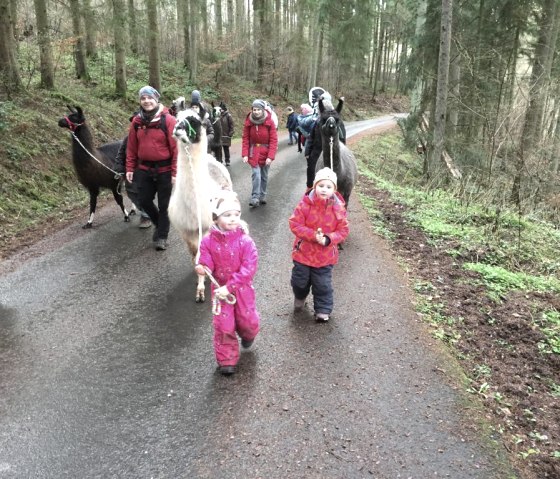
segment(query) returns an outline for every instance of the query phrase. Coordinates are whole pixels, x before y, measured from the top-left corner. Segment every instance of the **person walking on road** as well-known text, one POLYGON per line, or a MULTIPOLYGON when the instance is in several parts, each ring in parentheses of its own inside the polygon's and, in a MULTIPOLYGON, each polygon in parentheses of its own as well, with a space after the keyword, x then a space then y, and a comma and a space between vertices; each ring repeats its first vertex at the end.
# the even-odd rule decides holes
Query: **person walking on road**
POLYGON ((298 140, 297 131, 296 131, 298 124, 298 118, 292 107, 288 107, 286 111, 288 112, 286 127, 288 130, 288 145, 294 145, 298 140))
POLYGON ((177 144, 173 134, 176 120, 163 105, 159 103, 160 94, 156 89, 150 86, 144 86, 139 90, 140 112, 132 120, 129 130, 126 154, 126 181, 137 184, 139 206, 148 214, 155 228, 153 236, 155 250, 162 251, 167 249, 167 240, 170 224, 167 210, 171 194, 172 186, 177 170, 177 144), (158 205, 154 205, 154 199, 157 192, 158 205))
POLYGON ((266 105, 265 100, 257 99, 252 102, 252 110, 247 116, 244 125, 242 137, 242 154, 243 162, 249 164, 252 169, 252 190, 251 199, 249 203, 250 207, 255 207, 266 204, 267 189, 269 168, 276 155, 278 143, 276 127, 269 112, 265 111, 266 105))
POLYGON ((221 138, 221 142, 224 154, 225 166, 230 166, 230 149, 231 143, 234 133, 234 123, 232 115, 229 112, 225 103, 221 101, 220 106, 221 110, 220 121, 222 134, 221 138))
POLYGON ((294 295, 294 311, 297 312, 303 309, 307 297, 311 290, 313 297, 316 322, 327 322, 333 309, 334 302, 333 298, 332 275, 333 266, 337 263, 339 254, 338 245, 345 240, 349 232, 349 227, 345 205, 342 196, 336 191, 337 185, 337 174, 329 168, 323 168, 317 172, 312 189, 303 196, 289 220, 289 226, 295 237, 292 252, 293 266, 291 278, 291 284, 294 295))
POLYGON ((209 232, 203 239, 200 246, 200 257, 195 269, 198 274, 206 274, 206 267, 221 286, 212 285, 215 306, 213 310, 214 346, 215 355, 221 374, 228 375, 235 373, 239 357, 239 347, 237 335, 241 337, 241 346, 245 349, 250 348, 259 330, 260 318, 256 308, 255 291, 252 282, 258 266, 258 252, 254 241, 249 235, 245 224, 240 220, 241 208, 237 195, 232 192, 224 191, 221 198, 217 199, 213 213, 214 223, 209 232))

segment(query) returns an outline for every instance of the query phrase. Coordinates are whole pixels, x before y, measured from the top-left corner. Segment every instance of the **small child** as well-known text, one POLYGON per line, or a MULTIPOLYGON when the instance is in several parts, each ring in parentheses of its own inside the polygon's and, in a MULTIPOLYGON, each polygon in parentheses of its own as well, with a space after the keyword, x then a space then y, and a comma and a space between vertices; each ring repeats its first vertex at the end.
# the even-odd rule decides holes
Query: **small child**
POLYGON ((219 311, 215 311, 213 318, 215 355, 221 374, 228 375, 235 373, 239 357, 239 347, 237 335, 241 337, 241 347, 250 348, 259 330, 260 317, 256 309, 255 291, 252 282, 256 272, 258 263, 258 253, 255 243, 246 230, 246 224, 240 220, 241 206, 236 194, 225 190, 217 201, 213 214, 214 223, 209 232, 203 239, 200 246, 200 257, 195 269, 198 274, 206 274, 204 267, 208 268, 221 287, 211 286, 212 292, 219 301, 219 311), (232 294, 235 299, 234 305, 228 301, 232 294))
POLYGON ((328 322, 333 306, 332 269, 338 261, 338 245, 345 240, 349 232, 347 214, 342 196, 336 191, 337 185, 337 177, 335 172, 329 168, 323 168, 316 173, 312 190, 306 193, 295 209, 289 220, 290 229, 296 236, 293 247, 292 256, 294 265, 292 270, 291 283, 295 298, 294 303, 294 311, 300 311, 303 307, 306 299, 311 289, 313 295, 315 318, 317 322, 328 322))

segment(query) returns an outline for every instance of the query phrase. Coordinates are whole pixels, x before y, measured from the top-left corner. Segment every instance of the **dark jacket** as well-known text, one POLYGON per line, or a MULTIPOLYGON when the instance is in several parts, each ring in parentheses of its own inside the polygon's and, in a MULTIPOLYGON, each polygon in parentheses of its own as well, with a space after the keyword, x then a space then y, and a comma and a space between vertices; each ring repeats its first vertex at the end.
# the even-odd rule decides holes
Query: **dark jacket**
POLYGON ((290 113, 287 119, 286 128, 290 131, 296 131, 297 125, 298 127, 298 120, 297 116, 295 112, 291 112, 293 113, 290 113))
POLYGON ((231 146, 231 141, 234 134, 234 123, 232 115, 227 111, 222 111, 220 118, 220 122, 222 130, 222 138, 221 136, 223 146, 231 146))

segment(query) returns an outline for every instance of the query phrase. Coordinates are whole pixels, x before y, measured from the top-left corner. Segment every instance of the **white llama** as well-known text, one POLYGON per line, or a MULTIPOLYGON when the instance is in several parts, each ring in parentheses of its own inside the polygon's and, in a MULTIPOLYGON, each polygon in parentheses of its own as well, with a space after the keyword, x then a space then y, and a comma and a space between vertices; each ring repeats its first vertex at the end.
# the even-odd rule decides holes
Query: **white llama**
MULTIPOLYGON (((192 257, 196 262, 199 249, 200 241, 213 222, 212 218, 213 202, 222 189, 232 190, 232 182, 227 168, 207 152, 207 140, 205 128, 202 123, 207 114, 202 108, 200 114, 191 109, 187 109, 177 112, 177 123, 174 130, 174 135, 178 140, 178 149, 177 174, 170 201, 168 211, 171 223, 181 235, 192 257)), ((199 274, 195 300, 199 302, 204 302, 205 296, 204 276, 199 274)))

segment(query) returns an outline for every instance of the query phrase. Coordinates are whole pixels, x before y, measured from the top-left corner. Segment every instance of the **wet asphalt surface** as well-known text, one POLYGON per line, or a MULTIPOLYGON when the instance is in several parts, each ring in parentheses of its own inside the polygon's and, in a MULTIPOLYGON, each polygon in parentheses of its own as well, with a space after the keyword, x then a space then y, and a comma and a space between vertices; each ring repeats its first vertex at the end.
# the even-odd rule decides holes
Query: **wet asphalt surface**
MULTIPOLYGON (((407 281, 385 243, 374 235, 355 194, 349 205, 351 232, 334 272, 335 310, 329 324, 315 324, 310 309, 294 316, 290 283, 292 237, 286 221, 304 191, 305 161, 281 130, 279 155, 271 168, 268 205, 249 210, 250 169, 240 161, 238 145, 233 147, 232 180, 244 206, 242 214, 259 249, 259 269, 255 283, 263 327, 252 349, 242 353, 236 376, 224 377, 217 373, 212 344, 210 303, 194 303, 195 276, 181 240, 172 230, 169 250, 157 253, 151 245, 152 230, 138 230, 137 221, 123 223, 113 202, 103 208, 93 230, 83 231, 78 223, 69 227, 76 236, 0 276, 0 478, 470 478, 505 478, 506 468, 478 432, 472 432, 471 412, 453 384, 451 360, 435 345, 413 311, 407 281)), ((348 128, 350 135, 374 124, 362 122, 348 128)))

